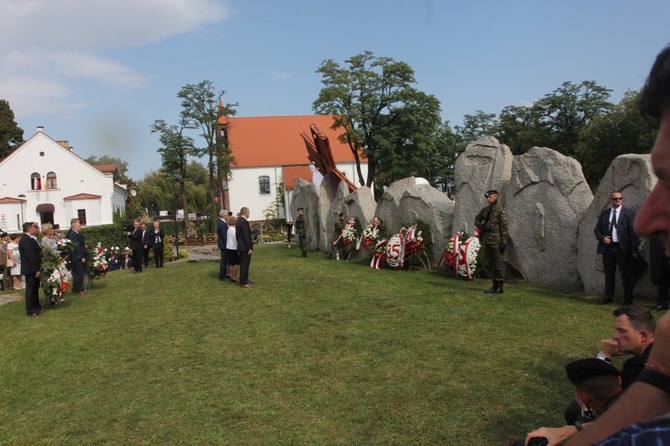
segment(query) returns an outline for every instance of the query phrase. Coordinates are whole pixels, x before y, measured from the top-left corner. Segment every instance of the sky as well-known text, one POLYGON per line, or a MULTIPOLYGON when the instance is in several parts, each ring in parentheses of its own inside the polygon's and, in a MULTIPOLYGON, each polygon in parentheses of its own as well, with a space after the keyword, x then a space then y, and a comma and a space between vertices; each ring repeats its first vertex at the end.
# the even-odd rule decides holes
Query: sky
POLYGON ((129 163, 128 175, 136 181, 161 167, 158 136, 150 133, 150 126, 157 118, 176 125, 181 106, 176 93, 185 85, 210 80, 224 93, 224 103, 238 103, 237 116, 309 115, 322 86, 318 68, 326 58, 344 65, 346 59, 366 51, 409 64, 415 72, 416 88, 439 98, 443 119, 460 126, 464 116, 480 110, 498 114, 506 105, 528 105, 559 87, 565 81, 579 83, 587 79, 612 90, 611 101, 617 103, 626 91, 640 89, 657 53, 670 41, 670 2, 664 0, 305 0, 0 0, 0 99, 7 99, 26 140, 41 126, 54 140, 67 140, 80 157, 111 155, 129 163))

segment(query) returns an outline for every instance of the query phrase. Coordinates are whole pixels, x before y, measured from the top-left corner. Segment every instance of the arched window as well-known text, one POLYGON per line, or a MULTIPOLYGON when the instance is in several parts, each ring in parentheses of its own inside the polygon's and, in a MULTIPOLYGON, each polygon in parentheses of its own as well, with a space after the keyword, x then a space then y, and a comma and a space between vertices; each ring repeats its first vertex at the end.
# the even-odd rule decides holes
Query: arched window
POLYGON ((50 189, 57 189, 57 178, 55 173, 53 172, 49 172, 46 179, 47 183, 47 188, 50 189))
POLYGON ((40 190, 41 188, 41 178, 40 174, 35 172, 36 173, 31 174, 31 190, 40 190))
POLYGON ((265 175, 263 176, 259 176, 259 191, 261 195, 270 195, 270 177, 265 175))

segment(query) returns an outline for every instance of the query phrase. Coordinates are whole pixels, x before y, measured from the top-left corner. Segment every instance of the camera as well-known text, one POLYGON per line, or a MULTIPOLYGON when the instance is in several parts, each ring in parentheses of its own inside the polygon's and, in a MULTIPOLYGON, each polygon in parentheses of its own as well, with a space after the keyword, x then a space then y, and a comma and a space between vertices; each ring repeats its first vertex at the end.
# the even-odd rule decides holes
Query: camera
MULTIPOLYGON (((548 442, 547 438, 543 437, 534 437, 529 440, 528 445, 529 446, 547 446, 548 442)), ((524 440, 518 439, 514 439, 508 443, 508 446, 524 446, 525 444, 524 440)))
POLYGON ((123 225, 123 232, 125 233, 129 232, 133 232, 134 230, 134 224, 130 223, 131 224, 127 224, 123 225))

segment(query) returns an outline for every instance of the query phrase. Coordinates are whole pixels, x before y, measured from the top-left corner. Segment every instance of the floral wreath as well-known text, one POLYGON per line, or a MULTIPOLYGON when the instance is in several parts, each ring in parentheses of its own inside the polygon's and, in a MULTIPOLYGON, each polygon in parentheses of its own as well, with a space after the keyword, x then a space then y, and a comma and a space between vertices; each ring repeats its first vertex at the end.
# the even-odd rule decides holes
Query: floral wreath
POLYGON ((463 277, 471 281, 477 268, 477 255, 480 248, 480 244, 478 236, 480 230, 476 229, 474 236, 469 236, 464 232, 458 232, 450 238, 438 266, 444 263, 448 271, 454 271, 459 277, 463 277))

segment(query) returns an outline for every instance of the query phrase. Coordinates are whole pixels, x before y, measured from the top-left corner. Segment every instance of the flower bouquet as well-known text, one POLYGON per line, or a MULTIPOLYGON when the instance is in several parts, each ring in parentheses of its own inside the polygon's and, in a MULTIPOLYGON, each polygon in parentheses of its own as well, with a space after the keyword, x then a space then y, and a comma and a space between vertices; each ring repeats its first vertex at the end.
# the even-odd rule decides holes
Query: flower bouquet
POLYGON ((95 253, 92 259, 89 263, 89 277, 91 280, 98 279, 105 276, 106 272, 109 270, 108 263, 105 256, 106 251, 99 242, 96 247, 95 253))
POLYGON ((72 281, 72 276, 70 272, 66 267, 66 261, 57 257, 48 249, 43 249, 43 257, 40 275, 42 277, 41 286, 45 293, 45 298, 49 298, 50 303, 54 305, 58 304, 68 290, 72 281))
POLYGON ((442 258, 438 266, 444 262, 448 271, 454 271, 459 277, 463 277, 469 280, 473 278, 477 265, 477 255, 480 249, 480 245, 478 237, 478 229, 473 236, 469 236, 464 232, 458 232, 450 238, 447 244, 442 258))
POLYGON ((360 223, 357 222, 355 217, 352 217, 344 228, 341 235, 345 250, 347 259, 349 259, 352 253, 356 248, 359 243, 360 235, 360 223))
POLYGON ((384 232, 379 219, 375 216, 373 223, 367 226, 364 230, 362 235, 359 239, 359 241, 356 247, 356 250, 363 250, 371 255, 375 252, 377 244, 384 238, 384 232))

